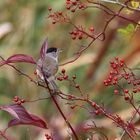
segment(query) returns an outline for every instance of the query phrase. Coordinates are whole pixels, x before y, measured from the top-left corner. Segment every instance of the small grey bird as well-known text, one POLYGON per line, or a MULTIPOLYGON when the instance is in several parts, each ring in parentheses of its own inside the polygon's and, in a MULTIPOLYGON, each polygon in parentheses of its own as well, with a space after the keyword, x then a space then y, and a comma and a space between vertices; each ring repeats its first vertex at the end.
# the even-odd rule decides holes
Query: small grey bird
POLYGON ((58 88, 55 82, 55 74, 57 73, 58 69, 58 58, 60 51, 60 49, 56 48, 52 47, 54 48, 48 48, 46 52, 45 56, 43 60, 40 58, 37 62, 36 75, 37 73, 38 78, 42 81, 44 81, 44 77, 45 77, 49 84, 51 89, 54 91, 57 91, 58 89, 58 88))

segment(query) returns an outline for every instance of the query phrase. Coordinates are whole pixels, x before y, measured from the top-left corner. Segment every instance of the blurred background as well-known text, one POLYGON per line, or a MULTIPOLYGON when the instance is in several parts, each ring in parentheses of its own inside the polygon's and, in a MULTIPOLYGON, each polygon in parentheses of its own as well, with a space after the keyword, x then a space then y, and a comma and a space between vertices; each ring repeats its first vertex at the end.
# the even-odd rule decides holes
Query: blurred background
MULTIPOLYGON (((77 40, 72 40, 69 32, 74 28, 68 24, 57 24, 53 25, 47 17, 48 15, 48 8, 51 7, 55 10, 65 10, 65 0, 54 1, 48 0, 0 0, 0 55, 5 58, 17 53, 21 53, 31 55, 37 60, 39 57, 39 52, 43 41, 47 36, 50 48, 53 46, 64 49, 59 59, 60 64, 64 63, 73 58, 74 55, 81 45, 87 46, 89 39, 77 40)), ((135 32, 135 25, 127 25, 131 23, 120 19, 121 18, 117 18, 110 23, 106 33, 106 39, 103 43, 99 40, 95 41, 89 49, 83 53, 83 55, 75 62, 59 68, 65 68, 70 77, 73 75, 77 76, 76 82, 80 85, 82 90, 85 94, 89 94, 90 98, 100 104, 104 104, 108 108, 110 112, 121 114, 126 120, 132 110, 128 106, 128 104, 124 102, 122 98, 113 95, 113 88, 109 87, 109 88, 104 87, 103 82, 109 70, 109 61, 115 56, 125 59, 127 64, 131 67, 138 67, 140 63, 140 32, 138 28, 135 32)), ((68 128, 60 115, 51 100, 45 100, 37 102, 25 104, 26 109, 30 112, 39 116, 46 121, 50 129, 46 131, 32 126, 16 126, 8 130, 7 133, 13 140, 45 140, 44 133, 52 133, 56 140, 63 139, 63 138, 68 139, 68 128)), ((48 96, 47 92, 42 88, 38 87, 12 69, 6 66, 0 68, 0 105, 7 104, 11 104, 14 96, 18 96, 25 99, 30 100, 48 96)), ((104 126, 104 132, 108 132, 108 136, 112 139, 121 132, 116 130, 108 120, 101 116, 99 117, 92 116, 83 109, 76 108, 78 109, 73 110, 65 104, 67 101, 61 101, 61 106, 70 121, 76 127, 80 137, 84 140, 89 137, 88 134, 84 134, 81 129, 80 125, 87 121, 87 122, 95 119, 98 127, 104 126)), ((90 26, 94 26, 96 34, 102 31, 105 21, 104 17, 108 18, 108 16, 99 9, 90 8, 90 9, 72 14, 69 12, 70 16, 75 24, 85 26, 87 31, 90 26)), ((79 91, 71 87, 68 82, 57 82, 61 90, 67 93, 71 93, 80 97, 79 91)), ((36 78, 34 74, 35 66, 28 64, 21 63, 15 65, 20 69, 35 79, 36 78)), ((0 128, 3 129, 7 126, 8 120, 10 120, 10 115, 0 110, 0 128)), ((126 14, 125 9, 121 14, 138 21, 140 18, 140 14, 136 13, 126 14)), ((119 7, 115 5, 115 6, 108 4, 116 11, 119 7)), ((135 97, 139 100, 139 94, 135 97)))

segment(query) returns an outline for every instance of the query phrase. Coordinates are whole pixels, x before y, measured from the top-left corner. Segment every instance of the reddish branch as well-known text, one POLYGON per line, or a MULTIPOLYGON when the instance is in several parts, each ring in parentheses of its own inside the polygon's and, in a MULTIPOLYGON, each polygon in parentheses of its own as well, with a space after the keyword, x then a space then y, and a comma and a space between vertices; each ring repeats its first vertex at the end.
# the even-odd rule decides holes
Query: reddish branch
POLYGON ((54 91, 51 90, 48 83, 47 78, 46 80, 45 75, 43 71, 42 71, 46 86, 52 99, 56 106, 61 115, 70 129, 71 129, 72 132, 74 137, 75 137, 75 140, 79 140, 79 139, 75 131, 66 117, 58 103, 55 97, 55 95, 54 91))

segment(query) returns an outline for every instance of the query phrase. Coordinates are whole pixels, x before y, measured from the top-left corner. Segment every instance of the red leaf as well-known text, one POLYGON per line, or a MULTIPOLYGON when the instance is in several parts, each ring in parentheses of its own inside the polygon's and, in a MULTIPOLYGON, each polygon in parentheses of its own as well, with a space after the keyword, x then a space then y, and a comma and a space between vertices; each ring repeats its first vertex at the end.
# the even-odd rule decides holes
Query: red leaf
POLYGON ((6 111, 14 117, 14 119, 13 119, 8 123, 8 127, 11 127, 17 125, 31 125, 43 128, 47 128, 47 126, 45 122, 40 118, 39 117, 28 113, 24 107, 22 105, 12 104, 13 105, 9 105, 1 106, 0 109, 6 111))
POLYGON ((23 62, 28 63, 36 64, 36 62, 31 56, 23 54, 17 54, 13 55, 6 60, 4 62, 4 60, 0 62, 0 66, 11 63, 23 62))
POLYGON ((48 40, 46 39, 43 44, 40 51, 40 57, 43 61, 44 60, 46 52, 47 52, 48 44, 48 40))
POLYGON ((12 56, 7 59, 7 61, 9 61, 11 63, 21 62, 25 62, 29 63, 36 64, 36 62, 31 56, 23 54, 16 54, 12 56))

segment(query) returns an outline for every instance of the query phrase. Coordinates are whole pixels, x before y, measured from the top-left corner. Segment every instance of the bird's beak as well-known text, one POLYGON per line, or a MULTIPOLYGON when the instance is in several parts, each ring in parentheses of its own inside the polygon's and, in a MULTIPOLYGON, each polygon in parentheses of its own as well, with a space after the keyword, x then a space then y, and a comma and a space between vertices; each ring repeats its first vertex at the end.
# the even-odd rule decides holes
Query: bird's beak
POLYGON ((58 52, 59 53, 63 52, 63 49, 60 49, 59 47, 58 52))

